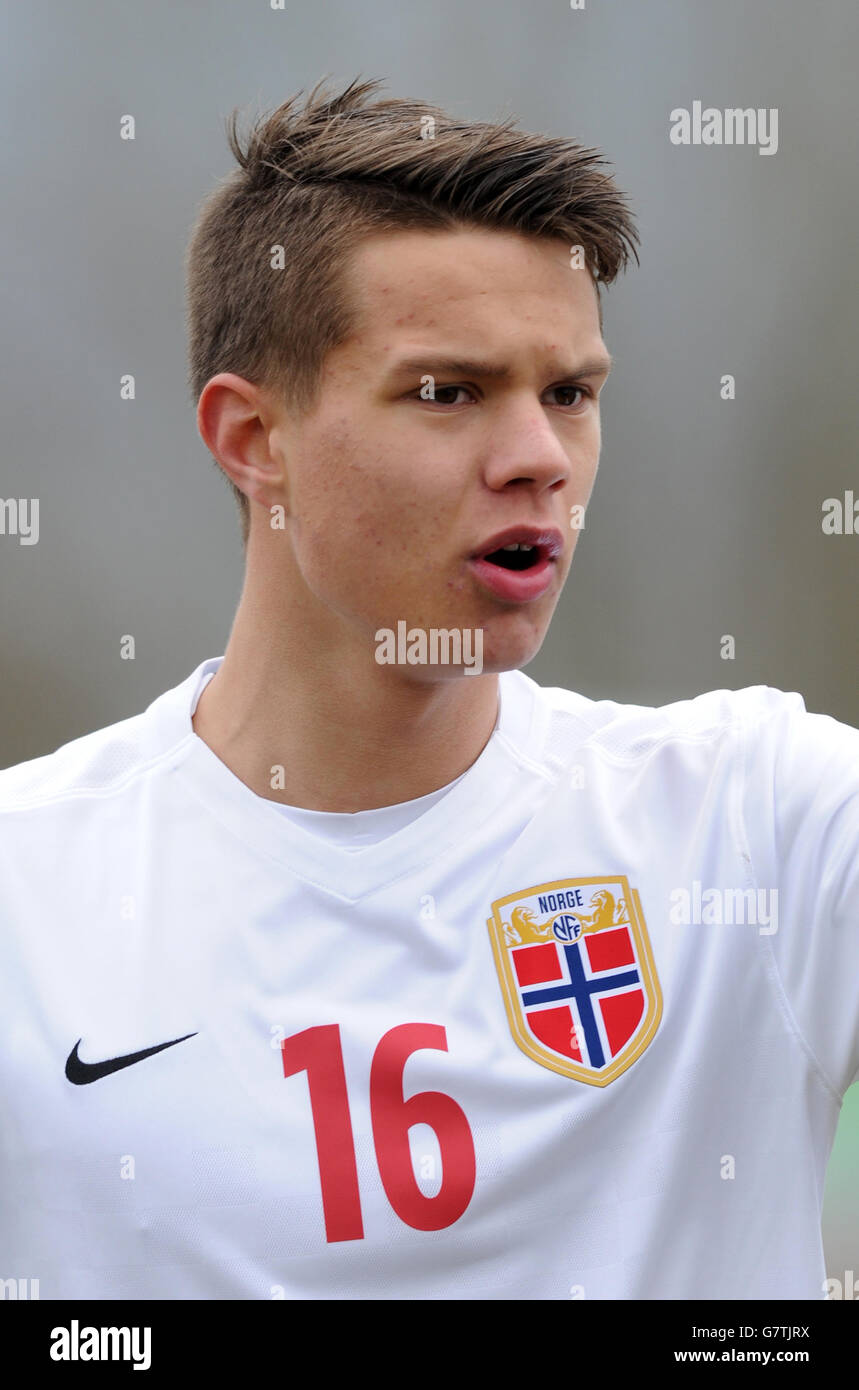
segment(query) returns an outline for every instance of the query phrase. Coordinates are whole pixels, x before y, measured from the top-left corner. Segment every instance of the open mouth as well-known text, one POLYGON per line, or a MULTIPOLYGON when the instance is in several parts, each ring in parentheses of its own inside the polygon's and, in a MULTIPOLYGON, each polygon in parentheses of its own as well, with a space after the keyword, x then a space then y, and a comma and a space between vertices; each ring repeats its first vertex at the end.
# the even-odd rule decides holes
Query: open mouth
POLYGON ((532 568, 539 563, 541 556, 541 550, 539 546, 526 544, 512 543, 489 553, 482 557, 487 562, 509 571, 524 571, 532 568))
POLYGON ((556 582, 563 553, 564 537, 558 528, 524 524, 509 527, 488 538, 469 558, 472 574, 483 589, 507 604, 528 603, 543 596, 556 582))

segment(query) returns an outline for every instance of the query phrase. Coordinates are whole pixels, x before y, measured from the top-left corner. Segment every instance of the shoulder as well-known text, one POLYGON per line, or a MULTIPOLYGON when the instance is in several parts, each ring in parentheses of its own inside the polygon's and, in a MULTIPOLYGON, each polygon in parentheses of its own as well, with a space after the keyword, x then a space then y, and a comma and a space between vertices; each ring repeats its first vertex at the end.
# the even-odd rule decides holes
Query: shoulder
POLYGON ((140 771, 143 759, 139 725, 140 715, 106 727, 73 740, 46 755, 0 770, 0 815, 46 806, 72 797, 105 794, 140 771))
POLYGON ((0 825, 9 826, 10 818, 55 808, 108 800, 163 763, 172 752, 149 717, 149 711, 145 711, 67 742, 50 753, 0 770, 0 825))
POLYGON ((763 685, 734 689, 711 690, 686 699, 656 706, 621 703, 611 700, 593 700, 564 688, 538 686, 531 682, 535 706, 542 714, 537 722, 543 753, 552 760, 574 759, 586 749, 615 762, 639 762, 679 744, 711 746, 715 750, 729 744, 737 748, 752 734, 769 730, 774 737, 785 737, 789 727, 799 718, 809 718, 802 695, 763 685))
POLYGON ((203 661, 183 682, 157 696, 148 707, 138 713, 67 742, 49 754, 0 770, 0 819, 24 813, 77 802, 106 800, 151 771, 168 763, 177 750, 193 738, 190 709, 202 678, 219 666, 222 656, 203 661))

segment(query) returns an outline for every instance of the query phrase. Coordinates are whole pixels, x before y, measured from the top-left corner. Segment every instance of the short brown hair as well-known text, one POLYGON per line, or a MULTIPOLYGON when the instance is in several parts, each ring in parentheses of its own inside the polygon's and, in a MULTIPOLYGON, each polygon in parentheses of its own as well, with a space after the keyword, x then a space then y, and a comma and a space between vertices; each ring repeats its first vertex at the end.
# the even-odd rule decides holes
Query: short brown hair
MULTIPOLYGON (((221 371, 232 371, 257 385, 274 389, 300 411, 313 405, 326 353, 349 338, 355 322, 339 279, 358 238, 384 230, 477 227, 564 238, 582 247, 597 287, 611 283, 636 252, 639 238, 624 196, 600 166, 606 162, 598 152, 567 139, 519 131, 512 117, 499 124, 460 121, 421 100, 369 99, 382 82, 354 80, 340 95, 326 95, 320 82, 299 107, 300 92, 253 126, 243 144, 238 135, 236 109, 227 120, 228 143, 239 165, 204 202, 193 230, 186 259, 190 389, 196 403, 207 381, 221 371), (283 269, 273 269, 273 247, 283 247, 283 269)), ((251 513, 246 496, 231 483, 239 505, 243 544, 247 543, 251 513)))

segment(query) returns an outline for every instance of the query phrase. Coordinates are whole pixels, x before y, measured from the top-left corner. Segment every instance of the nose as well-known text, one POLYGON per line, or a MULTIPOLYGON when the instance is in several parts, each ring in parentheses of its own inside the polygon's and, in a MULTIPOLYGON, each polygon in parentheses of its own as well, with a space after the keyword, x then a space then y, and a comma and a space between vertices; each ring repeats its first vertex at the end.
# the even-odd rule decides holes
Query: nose
POLYGON ((510 406, 496 422, 487 448, 484 474, 487 485, 498 491, 514 483, 536 486, 538 491, 559 489, 571 479, 572 465, 568 452, 555 430, 545 410, 539 403, 530 399, 510 406))

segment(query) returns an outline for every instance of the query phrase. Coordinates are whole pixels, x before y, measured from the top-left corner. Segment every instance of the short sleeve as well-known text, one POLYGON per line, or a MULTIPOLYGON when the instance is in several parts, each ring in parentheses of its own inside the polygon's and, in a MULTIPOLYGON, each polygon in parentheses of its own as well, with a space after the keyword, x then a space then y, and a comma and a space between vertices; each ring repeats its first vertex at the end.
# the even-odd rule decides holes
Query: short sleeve
POLYGON ((808 713, 801 696, 760 686, 739 692, 743 729, 742 817, 758 893, 778 891, 776 928, 762 939, 763 949, 771 952, 778 982, 798 1033, 828 1085, 841 1096, 859 1073, 859 730, 825 715, 808 713))

